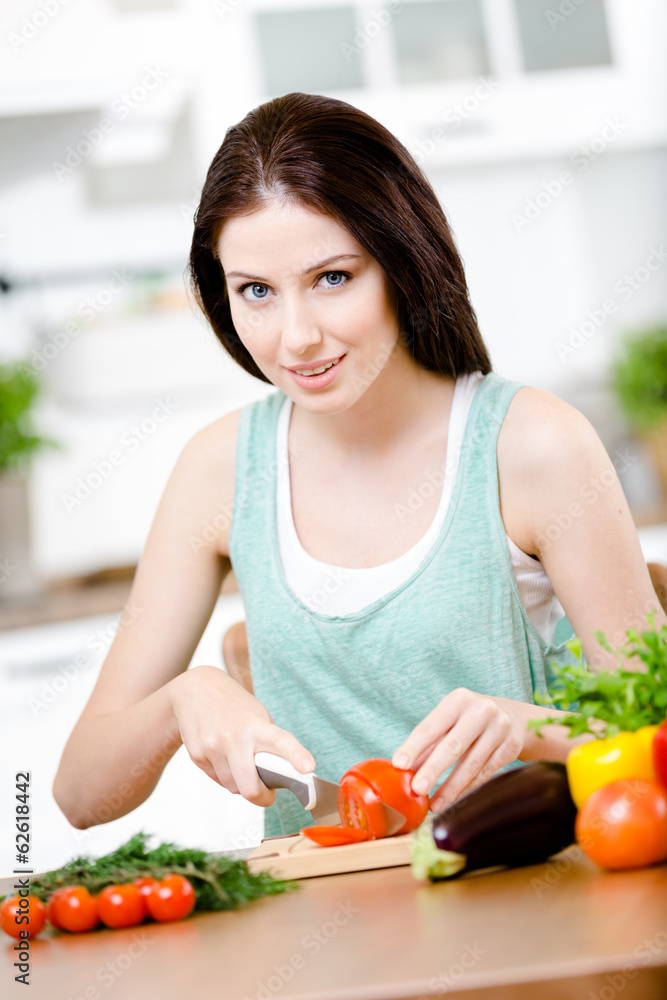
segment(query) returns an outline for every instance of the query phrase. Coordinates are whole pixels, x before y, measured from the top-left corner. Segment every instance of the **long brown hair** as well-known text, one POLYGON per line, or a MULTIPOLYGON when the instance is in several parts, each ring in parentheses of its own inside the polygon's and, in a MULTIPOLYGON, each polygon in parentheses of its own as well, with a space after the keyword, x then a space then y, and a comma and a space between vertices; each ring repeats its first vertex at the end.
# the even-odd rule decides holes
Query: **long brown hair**
POLYGON ((256 365, 234 328, 224 274, 218 255, 218 242, 226 221, 259 210, 271 199, 292 201, 326 214, 348 230, 381 266, 387 277, 403 341, 414 359, 423 368, 452 377, 480 370, 485 375, 493 369, 469 297, 463 266, 448 223, 433 189, 404 145, 374 118, 342 100, 294 91, 260 105, 229 129, 208 170, 197 210, 188 267, 192 292, 219 340, 231 356, 250 374, 272 384, 256 365))

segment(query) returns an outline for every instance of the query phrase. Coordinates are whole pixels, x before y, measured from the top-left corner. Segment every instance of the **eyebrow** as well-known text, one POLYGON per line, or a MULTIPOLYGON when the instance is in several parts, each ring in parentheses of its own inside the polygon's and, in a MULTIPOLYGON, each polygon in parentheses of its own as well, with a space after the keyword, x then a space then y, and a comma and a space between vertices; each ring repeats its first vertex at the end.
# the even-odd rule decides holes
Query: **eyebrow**
MULTIPOLYGON (((319 269, 328 265, 344 259, 357 258, 362 255, 357 254, 341 254, 326 259, 311 267, 301 272, 301 276, 305 276, 311 272, 319 269)), ((261 277, 238 271, 225 272, 226 277, 241 277, 263 283, 270 283, 261 277)))

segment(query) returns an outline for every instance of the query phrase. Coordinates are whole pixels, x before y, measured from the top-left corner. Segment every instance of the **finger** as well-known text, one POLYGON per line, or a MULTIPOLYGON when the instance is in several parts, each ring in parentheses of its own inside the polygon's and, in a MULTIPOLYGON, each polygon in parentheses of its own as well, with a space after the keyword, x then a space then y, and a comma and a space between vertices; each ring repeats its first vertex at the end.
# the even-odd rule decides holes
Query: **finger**
POLYGON ((276 798, 276 789, 270 789, 262 782, 254 762, 254 750, 250 748, 240 749, 228 753, 228 763, 240 794, 246 799, 252 803, 263 807, 267 807, 273 804, 276 798))
MULTIPOLYGON (((443 737, 435 746, 425 762, 419 767, 412 781, 412 789, 418 794, 428 794, 443 773, 459 760, 488 727, 486 712, 481 711, 473 716, 469 714, 460 719, 443 737)), ((493 748, 489 747, 489 754, 493 748)))
POLYGON ((273 726, 267 740, 264 736, 261 746, 257 745, 256 752, 260 749, 272 752, 287 759, 299 772, 306 773, 315 770, 315 762, 312 755, 289 731, 273 726))
POLYGON ((481 737, 472 744, 447 777, 431 800, 431 809, 440 809, 454 802, 470 790, 472 785, 478 778, 484 767, 486 767, 497 748, 497 742, 481 737))
POLYGON ((207 759, 197 759, 190 757, 194 764, 201 770, 212 780, 234 794, 238 794, 238 789, 229 769, 220 769, 222 773, 217 773, 215 768, 211 762, 207 759))
POLYGON ((418 761, 423 761, 430 751, 452 728, 460 717, 463 705, 470 694, 466 689, 455 689, 443 698, 440 702, 412 731, 405 742, 395 752, 391 760, 395 767, 414 770, 419 766, 418 761))
POLYGON ((454 776, 460 765, 455 768, 445 781, 434 798, 431 808, 440 809, 475 790, 488 781, 500 768, 517 759, 511 748, 504 742, 493 751, 474 777, 464 784, 462 780, 452 789, 449 778, 454 776))

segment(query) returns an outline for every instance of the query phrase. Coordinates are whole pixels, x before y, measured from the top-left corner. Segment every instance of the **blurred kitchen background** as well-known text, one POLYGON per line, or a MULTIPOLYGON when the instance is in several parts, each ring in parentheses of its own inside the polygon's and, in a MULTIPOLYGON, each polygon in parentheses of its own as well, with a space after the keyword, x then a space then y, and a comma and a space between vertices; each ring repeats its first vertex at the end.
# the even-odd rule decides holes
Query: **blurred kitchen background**
MULTIPOLYGON (((378 118, 408 146, 438 192, 464 259, 473 302, 497 372, 558 394, 586 414, 597 429, 621 477, 648 561, 667 563, 667 504, 657 417, 650 427, 622 404, 614 367, 623 343, 649 337, 654 353, 626 362, 634 379, 655 379, 662 363, 663 429, 667 415, 667 240, 667 5, 658 0, 297 0, 4 0, 0 14, 0 627, 0 876, 13 868, 13 788, 15 771, 32 771, 32 862, 38 871, 81 853, 101 854, 138 830, 214 850, 260 842, 263 811, 213 784, 180 749, 148 802, 123 819, 81 833, 71 828, 51 799, 51 785, 64 742, 90 693, 127 596, 162 490, 182 448, 196 431, 223 414, 273 390, 245 373, 227 357, 188 296, 184 278, 195 210, 208 166, 228 127, 266 99, 294 90, 328 94, 350 102, 378 118), (22 470, 8 461, 11 450, 25 459, 22 470), (32 435, 53 440, 56 446, 25 442, 32 435)), ((220 643, 228 626, 245 617, 233 575, 227 581, 193 661, 224 665, 220 643)))

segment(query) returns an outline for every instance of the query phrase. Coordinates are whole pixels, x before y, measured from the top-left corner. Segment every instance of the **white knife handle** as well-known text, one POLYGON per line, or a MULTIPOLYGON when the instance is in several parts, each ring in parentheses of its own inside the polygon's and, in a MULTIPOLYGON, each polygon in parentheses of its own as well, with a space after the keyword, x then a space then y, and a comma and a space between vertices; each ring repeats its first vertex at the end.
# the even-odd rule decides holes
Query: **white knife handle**
POLYGON ((268 788, 285 788, 291 790, 303 807, 309 810, 315 806, 317 798, 314 782, 314 772, 303 773, 299 771, 286 759, 276 754, 269 752, 259 752, 254 755, 254 761, 261 779, 268 788))

